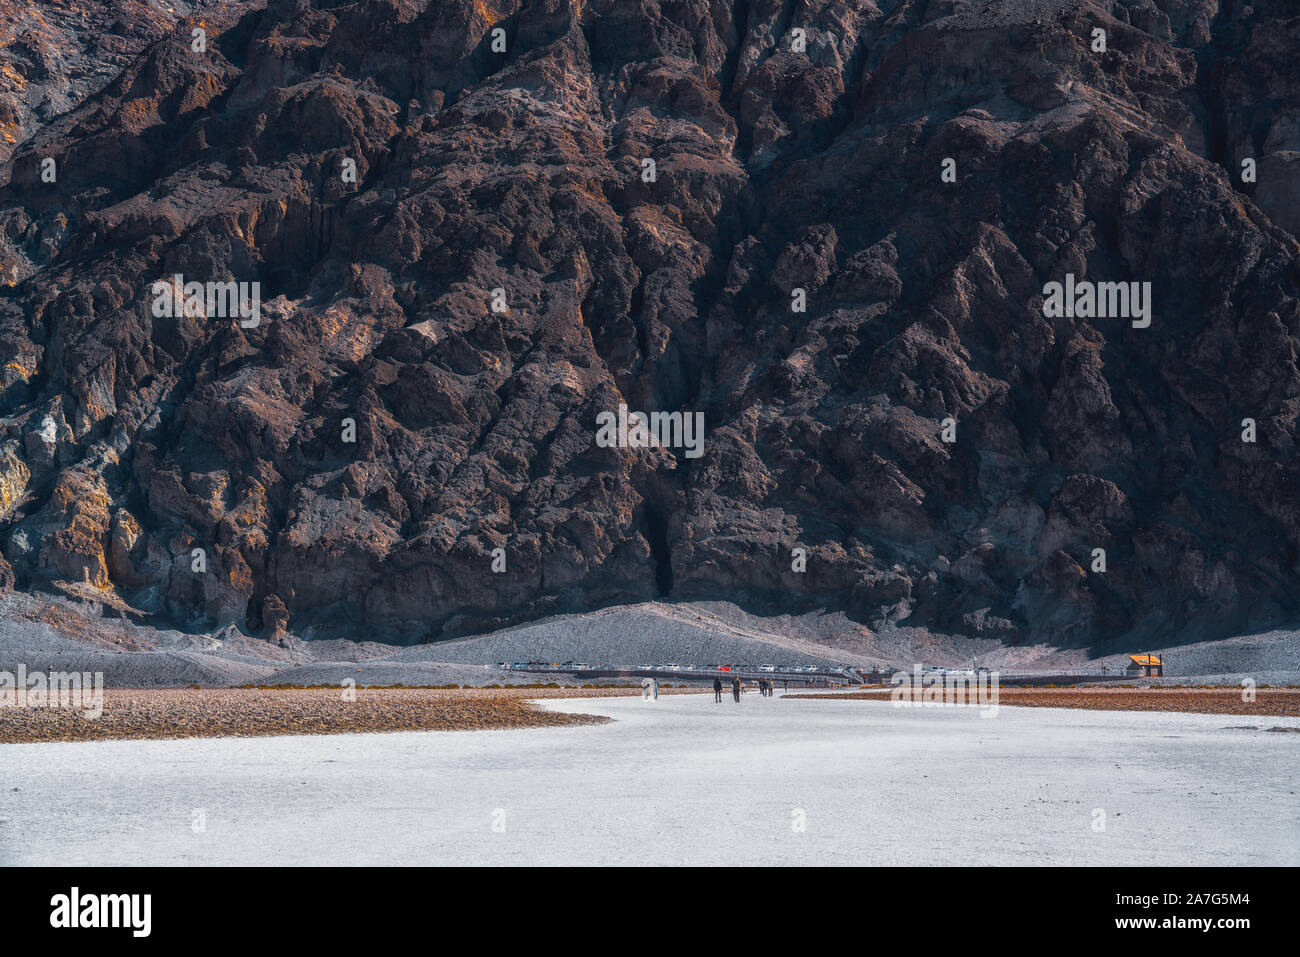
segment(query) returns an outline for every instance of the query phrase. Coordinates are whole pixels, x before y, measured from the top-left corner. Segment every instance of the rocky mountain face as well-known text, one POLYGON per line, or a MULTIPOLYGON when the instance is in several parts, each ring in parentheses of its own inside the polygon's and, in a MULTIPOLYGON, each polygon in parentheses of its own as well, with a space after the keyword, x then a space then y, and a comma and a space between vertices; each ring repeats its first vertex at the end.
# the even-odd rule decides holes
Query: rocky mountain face
POLYGON ((5 24, 39 6, 48 30, 3 61, 8 80, 32 62, 76 104, 55 112, 8 92, 6 128, 21 138, 0 181, 0 585, 67 592, 184 627, 424 641, 541 616, 651 598, 725 599, 762 613, 840 608, 862 623, 1066 645, 1221 634, 1295 619, 1300 598, 1300 464, 1296 463, 1300 319, 1300 12, 1286 0, 274 0, 196 10, 114 2, 129 30, 88 35, 41 4, 0 2, 5 24), (620 409, 704 415, 702 455, 673 444, 636 448, 598 443, 598 417, 620 409), (1128 306, 1051 308, 1048 284, 1135 283, 1128 306), (245 283, 244 310, 186 284, 245 283), (83 74, 121 70, 92 94, 83 74))
POLYGON ((39 127, 74 107, 122 72, 144 49, 174 29, 181 18, 191 16, 201 25, 216 12, 252 8, 252 0, 196 0, 192 2, 156 0, 38 0, 0 2, 0 160, 8 159, 17 146, 39 127))

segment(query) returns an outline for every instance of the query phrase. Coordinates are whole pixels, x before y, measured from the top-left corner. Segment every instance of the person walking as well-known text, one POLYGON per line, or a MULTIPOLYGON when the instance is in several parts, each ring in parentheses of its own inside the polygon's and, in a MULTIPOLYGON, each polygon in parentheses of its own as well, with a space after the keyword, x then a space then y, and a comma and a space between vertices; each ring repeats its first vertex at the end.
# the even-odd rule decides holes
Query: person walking
POLYGON ((736 703, 739 703, 741 692, 741 683, 739 678, 733 678, 732 687, 733 696, 736 703))
POLYGON ((719 677, 715 677, 714 685, 713 685, 715 693, 715 702, 720 703, 722 700, 723 685, 719 677))

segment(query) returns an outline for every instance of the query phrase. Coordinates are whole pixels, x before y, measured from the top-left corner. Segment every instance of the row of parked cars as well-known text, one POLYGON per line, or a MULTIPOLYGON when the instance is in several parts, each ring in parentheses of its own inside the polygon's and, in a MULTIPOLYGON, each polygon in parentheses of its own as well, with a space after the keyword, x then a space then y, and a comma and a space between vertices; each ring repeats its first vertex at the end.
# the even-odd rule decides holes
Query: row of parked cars
POLYGON ((502 662, 497 662, 497 667, 506 670, 529 670, 541 668, 561 670, 576 670, 589 669, 595 666, 582 662, 567 661, 563 662, 545 662, 539 659, 527 662, 516 662, 509 664, 502 662))
MULTIPOLYGON (((695 671, 706 672, 756 671, 769 673, 806 674, 834 671, 849 673, 852 669, 813 665, 797 666, 766 664, 755 666, 713 664, 702 665, 666 663, 662 664, 639 664, 635 669, 642 671, 687 672, 695 671)), ((539 660, 511 663, 499 662, 497 667, 508 670, 539 670, 578 671, 610 666, 596 666, 583 662, 568 661, 560 662, 547 662, 539 660)))

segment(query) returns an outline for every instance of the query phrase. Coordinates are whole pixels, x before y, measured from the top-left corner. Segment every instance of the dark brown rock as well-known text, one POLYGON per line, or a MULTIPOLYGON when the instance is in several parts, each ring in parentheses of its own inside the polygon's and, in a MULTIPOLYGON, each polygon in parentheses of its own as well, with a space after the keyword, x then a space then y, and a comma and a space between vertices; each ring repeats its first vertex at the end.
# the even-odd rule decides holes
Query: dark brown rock
MULTIPOLYGON (((731 600, 760 612, 842 608, 875 628, 897 622, 986 637, 1087 643, 1122 634, 1214 634, 1294 618, 1300 589, 1299 365, 1296 19, 1285 2, 1001 0, 936 4, 665 2, 471 0, 273 1, 211 16, 208 53, 191 50, 188 20, 125 3, 93 68, 34 50, 10 58, 50 72, 69 103, 44 112, 7 90, 0 116, 17 140, 0 202, 0 412, 4 418, 0 543, 23 587, 85 581, 183 627, 418 640, 645 597, 731 600), (1152 283, 1153 322, 1045 316, 1042 287, 1070 273, 1082 280, 1152 283), (599 448, 596 418, 618 408, 705 414, 705 450, 599 448), (152 315, 153 284, 178 274, 195 282, 261 282, 262 318, 152 315), (40 181, 42 158, 58 159, 58 183, 40 181), (1256 184, 1239 175, 1245 157, 1259 160, 1256 184), (1258 442, 1241 442, 1242 419, 1256 420, 1258 442), (1091 50, 1093 29, 1107 30, 1107 52, 1091 50), (807 292, 807 312, 791 312, 793 289, 807 292), (1107 571, 1092 571, 1092 549, 1106 549, 1107 571)), ((43 33, 46 49, 83 50, 82 29, 54 16, 43 33)), ((30 5, 0 2, 11 23, 30 5)))

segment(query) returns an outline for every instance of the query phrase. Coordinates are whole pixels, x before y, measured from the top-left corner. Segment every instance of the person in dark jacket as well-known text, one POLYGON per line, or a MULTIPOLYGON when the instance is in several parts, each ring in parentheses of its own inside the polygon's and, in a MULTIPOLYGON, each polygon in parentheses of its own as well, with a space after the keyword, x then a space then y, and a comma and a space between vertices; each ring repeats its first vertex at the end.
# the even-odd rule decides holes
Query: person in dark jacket
POLYGON ((715 678, 714 685, 713 685, 715 693, 715 702, 722 702, 722 696, 723 686, 720 678, 715 678))
POLYGON ((739 703, 741 692, 741 684, 739 678, 733 678, 732 685, 733 696, 736 703, 739 703))

